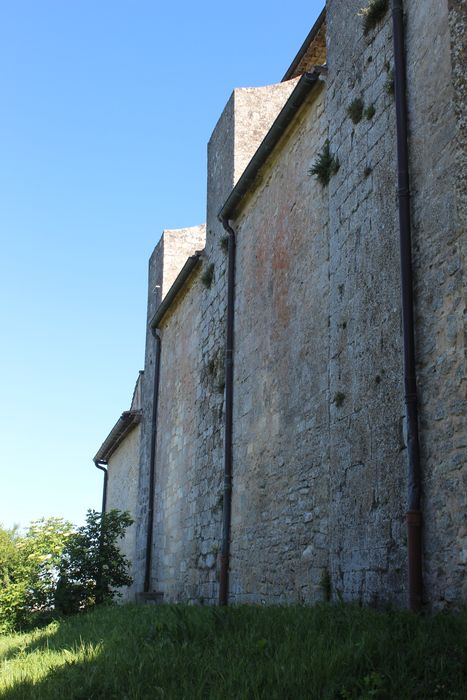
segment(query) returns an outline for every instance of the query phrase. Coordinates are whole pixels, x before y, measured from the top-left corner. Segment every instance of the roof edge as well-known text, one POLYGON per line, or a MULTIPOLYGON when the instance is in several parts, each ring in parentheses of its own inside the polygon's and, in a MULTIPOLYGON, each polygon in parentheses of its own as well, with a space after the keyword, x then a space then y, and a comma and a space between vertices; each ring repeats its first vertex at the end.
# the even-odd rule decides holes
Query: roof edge
POLYGON ((203 251, 196 251, 194 255, 190 256, 187 260, 165 296, 161 302, 149 324, 151 329, 155 330, 159 325, 188 279, 200 260, 203 251))
POLYGON ((281 82, 291 79, 298 65, 321 28, 326 18, 326 7, 324 7, 312 27, 299 50, 285 74, 281 82))
POLYGON ((109 459, 127 435, 140 423, 142 415, 141 409, 123 412, 118 420, 104 441, 93 459, 95 464, 107 464, 109 459))
POLYGON ((220 221, 234 218, 238 206, 245 195, 250 189, 262 167, 284 134, 286 129, 310 92, 318 81, 323 70, 317 67, 312 71, 303 74, 274 122, 225 202, 218 215, 220 221))

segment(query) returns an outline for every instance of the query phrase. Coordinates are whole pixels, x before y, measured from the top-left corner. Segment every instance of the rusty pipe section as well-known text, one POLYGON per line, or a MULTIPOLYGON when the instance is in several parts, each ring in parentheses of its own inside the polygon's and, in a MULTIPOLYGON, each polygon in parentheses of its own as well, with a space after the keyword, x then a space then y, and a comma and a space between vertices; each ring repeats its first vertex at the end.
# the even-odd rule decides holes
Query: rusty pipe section
POLYGON ((232 491, 232 441, 233 419, 233 365, 234 331, 235 274, 236 237, 235 232, 226 218, 221 218, 222 224, 228 235, 227 303, 226 339, 225 350, 225 416, 224 449, 224 485, 223 508, 223 525, 220 566, 219 599, 219 605, 224 606, 228 605, 229 591, 230 536, 231 526, 232 491))
POLYGON ((400 240, 401 282, 403 339, 404 383, 407 429, 408 487, 407 522, 408 544, 408 601, 410 609, 416 611, 420 609, 422 602, 422 549, 421 474, 419 440, 417 387, 416 379, 413 282, 412 261, 410 197, 408 140, 408 119, 405 50, 403 4, 402 0, 392 0, 393 37, 394 51, 394 80, 396 115, 398 175, 398 201, 400 240))

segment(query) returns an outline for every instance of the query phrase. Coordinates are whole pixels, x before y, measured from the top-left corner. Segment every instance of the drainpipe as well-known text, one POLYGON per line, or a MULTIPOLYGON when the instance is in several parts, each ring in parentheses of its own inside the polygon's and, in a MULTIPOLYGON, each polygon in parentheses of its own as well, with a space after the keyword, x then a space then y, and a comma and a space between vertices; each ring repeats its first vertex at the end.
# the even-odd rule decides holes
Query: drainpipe
POLYGON ((103 489, 102 502, 102 516, 105 512, 106 508, 107 490, 108 476, 107 466, 107 462, 100 461, 98 460, 94 460, 95 466, 99 469, 104 473, 103 489))
POLYGON ((234 313, 235 257, 236 239, 235 232, 226 218, 221 218, 222 224, 228 235, 228 264, 227 287, 227 319, 225 357, 225 433, 224 456, 224 487, 223 510, 223 529, 221 550, 219 596, 219 605, 224 606, 228 605, 230 545, 232 491, 232 438, 233 416, 233 356, 234 334, 234 313))
POLYGON ((161 339, 157 332, 157 328, 151 328, 155 339, 155 362, 153 392, 153 404, 151 435, 150 466, 149 482, 147 536, 146 545, 144 588, 145 593, 150 592, 152 553, 154 516, 154 502, 156 450, 157 438, 157 422, 159 391, 160 364, 161 346, 161 339))
POLYGON ((104 517, 106 509, 107 490, 108 478, 107 462, 99 460, 94 460, 95 466, 104 473, 102 504, 101 519, 101 529, 99 541, 99 560, 96 578, 96 602, 102 602, 102 560, 101 553, 103 545, 103 539, 104 517))
POLYGON ((392 7, 394 55, 394 79, 397 135, 398 185, 398 200, 400 235, 401 281, 402 305, 404 376, 404 382, 407 428, 408 488, 408 504, 406 517, 408 540, 408 601, 410 609, 416 611, 420 609, 422 602, 422 552, 421 475, 419 441, 415 351, 413 281, 412 265, 410 200, 407 127, 408 119, 407 105, 403 5, 402 0, 392 0, 392 7))

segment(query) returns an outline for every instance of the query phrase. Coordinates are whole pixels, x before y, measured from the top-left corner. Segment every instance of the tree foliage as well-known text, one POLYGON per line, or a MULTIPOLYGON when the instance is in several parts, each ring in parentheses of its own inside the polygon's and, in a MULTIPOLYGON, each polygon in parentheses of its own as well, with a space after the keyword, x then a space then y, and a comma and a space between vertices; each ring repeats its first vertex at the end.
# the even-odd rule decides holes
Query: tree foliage
POLYGON ((80 528, 68 542, 64 550, 60 567, 60 573, 55 602, 57 609, 66 614, 76 612, 100 603, 110 602, 114 597, 121 595, 116 588, 131 585, 132 579, 128 572, 128 561, 118 548, 117 542, 124 534, 126 529, 133 521, 128 512, 112 510, 103 515, 90 509, 87 514, 86 525, 80 528))
POLYGON ((132 522, 130 514, 112 510, 104 516, 95 511, 88 511, 86 525, 77 529, 69 522, 61 518, 42 519, 32 522, 24 534, 20 534, 17 529, 6 529, 0 526, 0 631, 28 626, 39 617, 57 611, 65 613, 78 611, 102 602, 107 602, 120 593, 114 589, 131 584, 132 580, 128 573, 128 562, 118 549, 117 542, 124 534, 126 529, 132 522))
POLYGON ((48 518, 32 522, 24 535, 20 535, 17 529, 9 530, 0 528, 0 574, 2 581, 0 592, 0 628, 18 627, 28 624, 34 616, 53 607, 54 592, 61 556, 66 542, 73 532, 73 527, 71 523, 61 518, 48 518))

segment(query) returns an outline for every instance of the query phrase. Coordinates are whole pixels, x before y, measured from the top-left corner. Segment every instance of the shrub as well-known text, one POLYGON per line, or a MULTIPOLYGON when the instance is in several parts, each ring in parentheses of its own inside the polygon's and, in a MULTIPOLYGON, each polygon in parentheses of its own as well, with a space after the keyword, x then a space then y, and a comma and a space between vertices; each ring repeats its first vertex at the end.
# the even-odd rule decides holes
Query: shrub
POLYGON ((86 519, 86 525, 79 528, 69 540, 63 552, 55 595, 55 606, 58 611, 64 614, 74 613, 101 603, 106 603, 121 595, 116 589, 132 584, 132 579, 128 572, 129 562, 119 549, 116 541, 124 535, 126 528, 134 522, 128 512, 113 510, 103 514, 89 509, 86 519))
POLYGON ((73 533, 73 525, 61 518, 49 518, 32 522, 25 534, 20 536, 16 530, 0 530, 0 577, 2 581, 0 592, 0 628, 6 629, 24 627, 42 615, 53 610, 55 590, 62 553, 68 539, 73 533))

